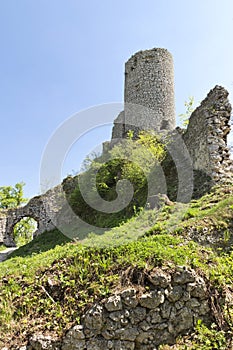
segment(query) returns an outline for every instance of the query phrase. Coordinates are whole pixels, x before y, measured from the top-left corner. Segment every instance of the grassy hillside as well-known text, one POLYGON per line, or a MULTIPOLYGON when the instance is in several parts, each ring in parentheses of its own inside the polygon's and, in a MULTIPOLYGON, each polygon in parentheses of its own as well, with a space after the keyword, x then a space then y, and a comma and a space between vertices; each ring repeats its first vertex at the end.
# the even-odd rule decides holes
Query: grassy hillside
MULTIPOLYGON (((72 242, 58 231, 43 234, 27 245, 16 250, 7 261, 1 263, 0 280, 0 346, 10 346, 23 345, 31 334, 41 331, 59 337, 74 324, 78 322, 83 311, 92 303, 109 295, 118 287, 124 285, 126 276, 129 283, 146 285, 146 279, 138 278, 156 266, 168 266, 172 268, 178 265, 185 265, 190 266, 209 279, 211 286, 220 295, 227 293, 232 297, 233 261, 232 243, 233 237, 233 187, 217 188, 200 199, 193 201, 189 204, 175 204, 171 206, 166 206, 159 211, 147 210, 142 211, 121 226, 112 229, 101 236, 90 233, 87 238, 79 242, 72 242)), ((230 304, 227 310, 220 306, 219 313, 216 317, 216 324, 209 329, 202 325, 198 325, 196 332, 188 337, 178 340, 175 349, 232 349, 231 338, 233 315, 233 308, 230 304), (218 321, 218 316, 224 320, 221 325, 218 321)), ((172 348, 164 346, 163 350, 172 348)))

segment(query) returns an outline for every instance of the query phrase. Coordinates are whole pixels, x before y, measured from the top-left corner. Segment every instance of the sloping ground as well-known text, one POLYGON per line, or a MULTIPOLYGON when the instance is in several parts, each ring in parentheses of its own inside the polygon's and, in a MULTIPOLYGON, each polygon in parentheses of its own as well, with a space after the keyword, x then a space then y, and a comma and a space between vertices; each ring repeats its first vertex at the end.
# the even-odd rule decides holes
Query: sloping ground
MULTIPOLYGON (((198 323, 196 332, 178 341, 174 349, 232 349, 231 336, 233 320, 233 308, 230 302, 232 298, 233 254, 231 247, 233 236, 233 187, 223 187, 214 191, 189 205, 175 204, 157 211, 142 211, 138 216, 121 226, 107 232, 102 236, 91 234, 85 241, 66 243, 66 238, 57 231, 41 235, 37 240, 13 253, 9 260, 1 263, 0 302, 0 346, 15 349, 27 343, 28 339, 35 333, 49 334, 60 339, 71 326, 80 322, 80 317, 92 304, 109 296, 117 289, 123 287, 127 271, 135 271, 127 276, 131 284, 146 290, 147 286, 146 279, 141 278, 156 267, 173 269, 180 265, 190 267, 209 281, 212 293, 214 326, 210 327, 198 323), (46 247, 46 234, 49 242, 46 247)), ((164 345, 163 349, 171 348, 164 345)))
POLYGON ((7 258, 16 248, 7 248, 0 251, 0 262, 2 262, 6 260, 7 258))

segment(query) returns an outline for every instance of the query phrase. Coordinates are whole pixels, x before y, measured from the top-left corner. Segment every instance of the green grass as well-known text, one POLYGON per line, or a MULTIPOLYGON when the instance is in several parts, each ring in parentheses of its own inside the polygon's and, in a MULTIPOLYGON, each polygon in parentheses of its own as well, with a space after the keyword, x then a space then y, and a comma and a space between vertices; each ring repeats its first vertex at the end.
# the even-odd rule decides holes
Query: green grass
MULTIPOLYGON (((203 254, 198 252, 197 246, 192 242, 184 244, 182 238, 166 235, 158 235, 149 237, 117 247, 107 248, 95 248, 85 247, 79 244, 73 244, 69 243, 63 246, 58 246, 54 249, 29 257, 9 259, 1 265, 0 314, 1 334, 0 339, 3 345, 9 335, 14 338, 18 332, 26 334, 22 338, 30 335, 33 330, 41 327, 45 330, 61 335, 73 322, 78 322, 81 313, 87 305, 110 294, 112 289, 119 285, 120 275, 130 267, 142 272, 151 268, 168 264, 170 267, 175 265, 204 266, 203 254), (50 288, 51 281, 56 286, 55 290, 50 288), (51 298, 46 295, 45 290, 50 294, 51 298)), ((136 283, 139 281, 131 281, 136 283)))
POLYGON ((0 252, 5 250, 6 248, 6 246, 4 245, 0 245, 0 252))
MULTIPOLYGON (((232 284, 233 268, 233 255, 219 257, 210 249, 205 249, 193 242, 184 242, 183 238, 174 236, 170 234, 161 234, 143 238, 136 241, 115 247, 105 248, 95 248, 85 247, 77 243, 68 243, 63 246, 58 246, 54 249, 33 256, 13 258, 1 264, 0 313, 1 334, 0 338, 3 346, 10 333, 13 340, 17 333, 20 332, 22 341, 34 331, 41 328, 46 331, 60 335, 75 322, 79 322, 79 317, 87 305, 110 294, 113 289, 120 285, 120 277, 128 268, 135 270, 134 277, 142 274, 156 266, 166 266, 172 268, 178 265, 184 265, 201 270, 212 280, 215 285, 232 284), (51 288, 51 283, 57 287, 55 289, 51 288), (49 298, 45 291, 49 293, 49 298)), ((134 278, 131 283, 140 283, 134 278)))
POLYGON ((158 212, 154 210, 143 210, 135 216, 119 226, 107 231, 103 234, 99 235, 92 233, 89 234, 88 237, 81 241, 82 244, 89 247, 113 247, 132 242, 144 236, 147 232, 159 219, 162 214, 162 210, 158 212))
MULTIPOLYGON (((206 235, 210 235, 219 233, 219 238, 222 234, 222 242, 225 238, 225 246, 229 247, 228 241, 232 235, 228 228, 232 229, 231 225, 233 214, 233 195, 228 193, 227 187, 226 192, 222 192, 218 189, 203 197, 199 200, 192 201, 190 204, 177 203, 173 206, 167 206, 158 211, 150 210, 142 210, 137 216, 132 218, 127 222, 100 235, 90 233, 87 238, 82 240, 82 245, 94 247, 103 247, 116 246, 134 241, 146 235, 166 233, 175 233, 183 236, 187 238, 187 233, 194 228, 198 232, 203 235, 203 229, 207 229, 206 235)), ((216 248, 219 248, 218 243, 216 248)))
MULTIPOLYGON (((0 345, 7 346, 22 343, 34 332, 41 331, 60 336, 73 324, 78 322, 83 311, 88 305, 109 295, 124 282, 122 278, 129 270, 135 272, 127 275, 130 282, 136 284, 141 283, 138 277, 156 266, 165 266, 171 269, 178 265, 190 266, 207 277, 210 281, 213 287, 222 290, 233 284, 233 253, 229 244, 229 238, 232 234, 232 215, 233 201, 232 188, 217 190, 189 204, 177 204, 169 207, 165 207, 158 212, 152 210, 142 211, 135 217, 120 226, 110 230, 101 235, 90 234, 87 238, 79 242, 72 242, 57 230, 42 234, 33 241, 12 253, 9 259, 1 264, 0 277, 0 345), (225 250, 220 247, 202 245, 190 238, 190 231, 195 230, 196 234, 200 236, 207 227, 207 235, 220 234, 223 229, 230 231, 225 242, 229 249, 225 250)), ((209 332, 203 328, 203 340, 197 340, 200 350, 209 332)), ((216 336, 220 337, 220 333, 216 330, 216 336)))
POLYGON ((40 253, 54 248, 58 245, 62 245, 71 241, 68 237, 64 236, 59 230, 55 229, 55 230, 49 232, 45 232, 37 237, 33 240, 25 245, 20 247, 9 255, 9 258, 18 257, 16 256, 21 257, 28 256, 40 253))

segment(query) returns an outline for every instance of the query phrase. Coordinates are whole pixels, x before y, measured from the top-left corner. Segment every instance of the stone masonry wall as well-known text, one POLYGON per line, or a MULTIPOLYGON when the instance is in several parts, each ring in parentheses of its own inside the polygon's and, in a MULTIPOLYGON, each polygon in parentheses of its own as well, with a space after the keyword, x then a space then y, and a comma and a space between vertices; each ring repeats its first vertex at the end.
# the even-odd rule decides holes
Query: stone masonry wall
MULTIPOLYGON (((165 49, 152 49, 138 52, 129 59, 125 66, 125 109, 116 119, 112 134, 112 142, 103 144, 105 152, 116 143, 117 139, 125 137, 129 129, 152 129, 158 132, 164 130, 172 133, 175 127, 174 88, 173 66, 172 55, 165 49)), ((230 131, 231 106, 228 100, 228 92, 222 87, 216 86, 196 110, 191 115, 187 131, 183 134, 183 138, 192 161, 193 170, 207 179, 212 181, 211 185, 224 182, 232 182, 232 175, 233 165, 227 145, 227 136, 230 131)), ((53 229, 59 221, 64 220, 61 209, 65 199, 62 193, 62 186, 57 186, 43 195, 32 198, 25 207, 0 212, 0 242, 10 246, 14 246, 13 235, 13 229, 15 224, 24 217, 33 217, 38 223, 38 229, 36 234, 53 229)), ((170 177, 174 179, 174 173, 170 171, 170 177)), ((180 156, 181 162, 180 167, 185 166, 180 156)), ((170 169, 173 168, 168 164, 170 169)), ((175 134, 178 134, 176 129, 175 134)))
POLYGON ((193 170, 201 170, 211 177, 213 183, 232 181, 232 161, 230 158, 230 152, 227 146, 227 136, 230 131, 231 106, 228 99, 228 93, 222 86, 217 86, 211 90, 207 96, 202 102, 200 106, 192 113, 187 130, 183 137, 193 163, 193 170))
POLYGON ((15 225, 22 219, 26 217, 32 218, 36 221, 38 225, 37 230, 34 234, 34 237, 41 233, 45 231, 49 231, 55 228, 56 217, 60 210, 62 206, 62 198, 60 195, 62 190, 62 186, 57 186, 47 192, 43 195, 33 197, 25 206, 19 207, 14 209, 2 210, 0 213, 0 242, 4 243, 7 247, 16 246, 13 237, 13 230, 15 225))
POLYGON ((124 98, 125 106, 124 110, 115 121, 115 125, 113 131, 113 138, 123 137, 129 129, 134 129, 135 125, 139 125, 139 129, 147 130, 154 129, 158 131, 163 130, 171 130, 175 128, 175 111, 174 88, 174 78, 173 59, 171 54, 165 49, 155 48, 150 50, 140 51, 133 55, 125 64, 125 87, 124 98), (122 117, 124 120, 122 130, 122 117))
POLYGON ((146 275, 150 285, 146 289, 141 286, 129 286, 118 291, 113 295, 99 303, 95 304, 85 313, 81 319, 81 324, 75 326, 69 330, 61 341, 40 335, 35 335, 30 339, 29 344, 24 350, 48 349, 53 350, 100 350, 104 349, 121 350, 156 350, 158 345, 163 344, 174 344, 176 338, 180 335, 186 334, 192 330, 198 319, 208 323, 212 321, 211 311, 209 304, 208 288, 203 278, 197 275, 194 270, 188 269, 184 267, 179 267, 175 271, 171 271, 155 268, 146 275))
POLYGON ((1 210, 0 213, 0 243, 3 243, 3 239, 6 228, 6 224, 7 218, 6 214, 4 210, 1 210))

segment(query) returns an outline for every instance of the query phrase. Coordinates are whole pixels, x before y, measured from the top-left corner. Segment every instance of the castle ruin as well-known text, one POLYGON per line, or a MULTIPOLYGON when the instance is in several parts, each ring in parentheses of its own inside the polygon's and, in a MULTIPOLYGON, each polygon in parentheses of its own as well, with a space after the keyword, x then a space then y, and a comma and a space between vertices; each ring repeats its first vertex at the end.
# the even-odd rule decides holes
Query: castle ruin
POLYGON ((175 119, 174 77, 173 59, 171 54, 165 49, 156 48, 151 50, 140 51, 131 57, 125 64, 125 81, 124 98, 125 108, 114 122, 112 139, 125 137, 128 131, 137 129, 136 125, 140 128, 159 131, 164 130, 173 130, 176 124, 175 119))
MULTIPOLYGON (((172 55, 165 49, 157 48, 138 52, 129 59, 125 66, 125 91, 124 96, 125 108, 115 120, 112 135, 112 142, 126 137, 129 130, 134 130, 136 133, 141 130, 153 130, 158 133, 163 132, 181 136, 192 163, 192 171, 205 176, 211 186, 224 183, 232 183, 232 162, 227 144, 227 137, 230 131, 231 106, 228 99, 228 92, 220 85, 211 90, 199 107, 192 114, 186 132, 175 126, 174 72, 172 55)), ((26 206, 9 210, 1 210, 0 215, 0 242, 8 246, 14 246, 13 233, 14 225, 24 217, 32 217, 38 222, 38 233, 53 229, 60 211, 61 207, 55 198, 59 198, 56 193, 61 191, 62 187, 58 185, 57 190, 52 189, 43 195, 32 198, 26 206)), ((172 168, 168 161, 168 167, 172 178, 173 177, 172 168)), ((183 163, 177 165, 183 167, 183 163)))
POLYGON ((228 93, 226 89, 217 85, 209 93, 198 108, 192 113, 187 130, 176 129, 175 112, 174 81, 174 72, 172 55, 165 49, 158 48, 154 48, 150 50, 140 51, 132 56, 125 64, 125 88, 124 99, 125 107, 123 112, 115 119, 112 134, 112 141, 127 137, 128 131, 152 130, 159 134, 161 132, 176 132, 182 134, 182 138, 190 156, 193 170, 204 173, 209 179, 212 185, 221 182, 232 182, 232 161, 230 158, 230 151, 227 144, 227 137, 230 132, 230 121, 232 108, 228 98, 228 93))

